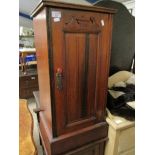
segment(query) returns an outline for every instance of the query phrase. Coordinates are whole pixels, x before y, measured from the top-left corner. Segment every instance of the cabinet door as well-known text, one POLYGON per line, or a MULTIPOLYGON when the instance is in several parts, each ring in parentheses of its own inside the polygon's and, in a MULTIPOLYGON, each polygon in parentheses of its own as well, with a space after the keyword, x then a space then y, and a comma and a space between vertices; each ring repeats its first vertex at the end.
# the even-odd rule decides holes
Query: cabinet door
POLYGON ((109 64, 111 24, 110 15, 96 13, 76 11, 56 9, 50 9, 51 17, 51 27, 50 27, 52 36, 51 43, 51 54, 53 73, 53 110, 53 120, 55 127, 54 135, 58 135, 70 132, 84 128, 92 125, 99 122, 104 121, 105 109, 107 86, 107 81, 109 64))

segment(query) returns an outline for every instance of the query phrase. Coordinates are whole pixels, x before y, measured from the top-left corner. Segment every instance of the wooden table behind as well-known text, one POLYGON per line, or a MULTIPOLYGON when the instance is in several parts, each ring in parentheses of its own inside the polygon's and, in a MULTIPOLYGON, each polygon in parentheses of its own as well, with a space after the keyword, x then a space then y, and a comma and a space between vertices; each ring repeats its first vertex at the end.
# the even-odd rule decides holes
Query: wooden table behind
POLYGON ((20 99, 19 104, 19 154, 22 155, 37 155, 37 152, 36 147, 33 140, 33 121, 32 116, 28 108, 27 101, 28 100, 20 99))

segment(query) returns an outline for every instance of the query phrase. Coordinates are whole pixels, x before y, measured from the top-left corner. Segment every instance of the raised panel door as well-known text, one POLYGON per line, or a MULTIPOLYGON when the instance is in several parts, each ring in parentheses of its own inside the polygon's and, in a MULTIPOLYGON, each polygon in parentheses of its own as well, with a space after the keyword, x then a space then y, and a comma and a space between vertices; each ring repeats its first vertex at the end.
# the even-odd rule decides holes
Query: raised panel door
POLYGON ((108 40, 108 36, 110 33, 110 29, 108 32, 108 25, 110 24, 108 19, 108 15, 104 15, 97 13, 86 12, 76 11, 72 11, 57 9, 50 9, 51 17, 51 31, 52 37, 51 41, 52 49, 52 54, 51 58, 53 63, 51 64, 53 69, 53 90, 52 92, 54 97, 53 101, 53 107, 55 112, 53 113, 54 117, 53 117, 56 127, 54 132, 54 136, 56 136, 88 127, 104 120, 104 111, 106 100, 106 94, 108 70, 107 70, 109 63, 109 53, 110 41, 108 40))

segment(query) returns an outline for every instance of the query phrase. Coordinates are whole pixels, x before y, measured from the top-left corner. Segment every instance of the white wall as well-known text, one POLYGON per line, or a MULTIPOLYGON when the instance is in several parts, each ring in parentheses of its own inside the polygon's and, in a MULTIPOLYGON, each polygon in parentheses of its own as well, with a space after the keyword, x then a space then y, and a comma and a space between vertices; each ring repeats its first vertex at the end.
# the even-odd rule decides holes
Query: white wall
POLYGON ((32 20, 19 16, 19 26, 28 27, 29 28, 33 28, 32 20))
POLYGON ((92 4, 84 0, 57 0, 55 1, 60 1, 65 2, 77 4, 87 5, 91 5, 92 4))
MULTIPOLYGON (((33 25, 32 20, 30 20, 26 18, 19 16, 19 26, 28 27, 29 28, 33 28, 33 25)), ((75 0, 77 1, 73 0, 65 0, 65 2, 77 4, 87 5, 91 5, 92 4, 83 0, 75 0)), ((22 8, 24 7, 22 6, 19 7, 22 8)), ((58 1, 62 1, 64 0, 60 0, 58 1)), ((30 1, 26 1, 29 2, 30 4, 30 1)), ((22 11, 20 8, 21 13, 22 11)), ((19 4, 22 5, 22 4, 23 3, 19 4)), ((25 10, 24 11, 25 13, 25 10)))
MULTIPOLYGON (((129 10, 132 9, 132 15, 135 16, 135 0, 127 0, 129 1, 123 0, 122 1, 120 0, 114 0, 116 1, 121 1, 129 10)), ((32 20, 30 20, 26 18, 20 16, 19 19, 19 26, 25 26, 23 27, 33 28, 32 20)), ((77 4, 88 5, 92 5, 92 4, 84 0, 75 0, 77 1, 73 0, 65 0, 66 1, 65 2, 77 4)), ((64 1, 64 0, 58 0, 60 1, 64 1)), ((20 6, 21 8, 24 6, 20 6)), ((29 2, 30 4, 30 1, 26 1, 29 2)), ((22 5, 22 4, 23 3, 19 4, 22 5)), ((20 10, 21 12, 23 11, 21 10, 20 10)))
POLYGON ((127 8, 129 11, 132 9, 132 15, 135 16, 135 0, 129 0, 131 1, 123 2, 123 3, 127 8))

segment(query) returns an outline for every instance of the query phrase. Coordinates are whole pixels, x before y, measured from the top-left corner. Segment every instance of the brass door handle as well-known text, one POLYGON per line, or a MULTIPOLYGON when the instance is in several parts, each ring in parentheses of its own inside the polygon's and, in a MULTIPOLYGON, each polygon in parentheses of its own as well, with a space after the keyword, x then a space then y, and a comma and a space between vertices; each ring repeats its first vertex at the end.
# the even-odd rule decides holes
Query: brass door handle
POLYGON ((57 89, 62 90, 63 86, 62 81, 62 69, 60 68, 58 68, 56 72, 56 85, 57 89))

